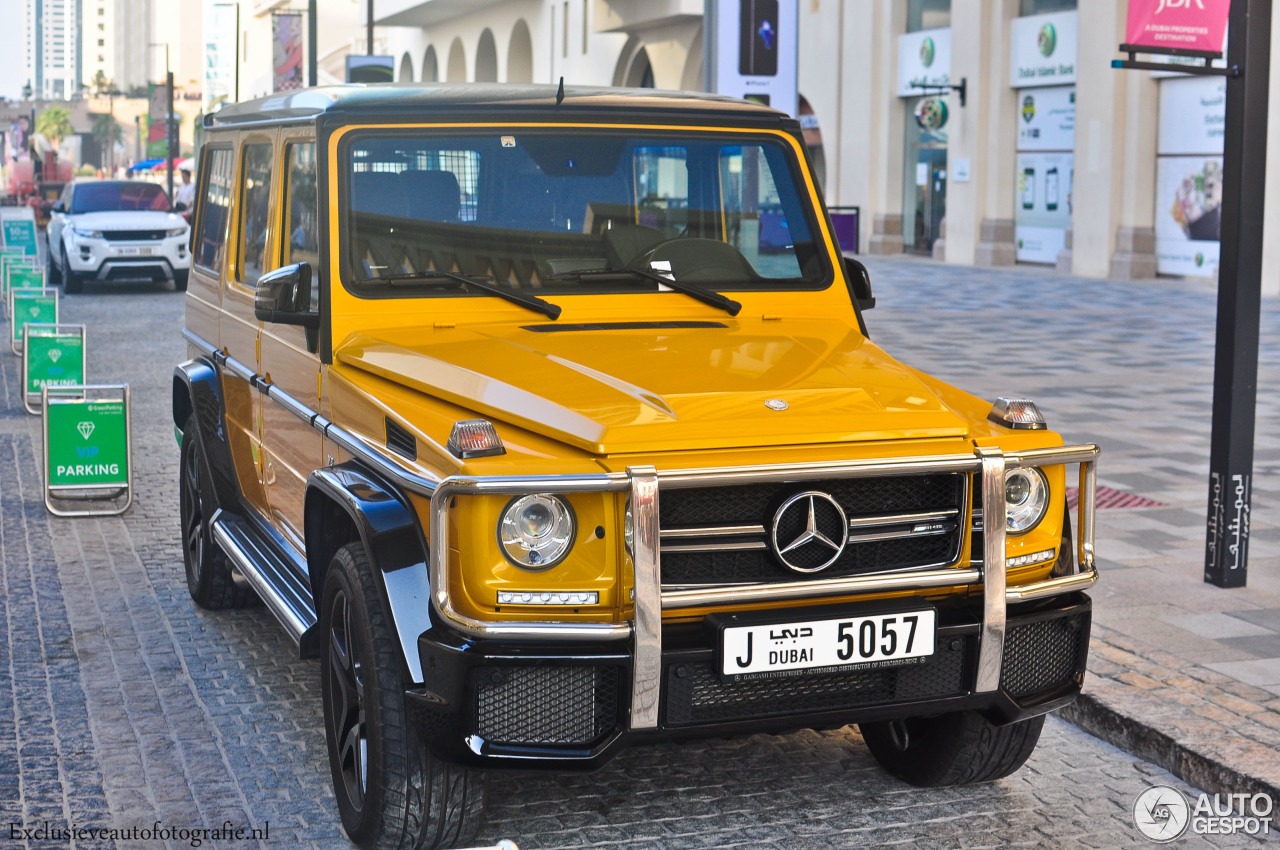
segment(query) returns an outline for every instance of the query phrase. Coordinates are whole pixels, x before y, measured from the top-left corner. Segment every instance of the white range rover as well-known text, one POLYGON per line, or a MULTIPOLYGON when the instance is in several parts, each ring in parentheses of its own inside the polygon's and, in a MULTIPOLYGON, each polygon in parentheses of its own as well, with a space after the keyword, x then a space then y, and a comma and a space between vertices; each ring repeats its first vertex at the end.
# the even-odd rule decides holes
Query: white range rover
POLYGON ((51 281, 61 280, 67 294, 82 292, 84 281, 133 279, 172 280, 178 291, 186 290, 190 265, 189 226, 180 215, 172 211, 168 195, 160 186, 148 182, 125 180, 92 180, 69 183, 53 210, 47 231, 51 281))

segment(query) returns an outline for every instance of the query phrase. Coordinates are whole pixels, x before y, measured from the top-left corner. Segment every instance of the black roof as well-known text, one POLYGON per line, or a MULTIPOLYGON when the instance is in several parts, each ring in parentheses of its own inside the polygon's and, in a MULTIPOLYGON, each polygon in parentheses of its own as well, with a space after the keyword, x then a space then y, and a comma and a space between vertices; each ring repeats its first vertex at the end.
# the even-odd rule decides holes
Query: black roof
POLYGON ((326 120, 329 115, 339 121, 375 119, 398 122, 415 122, 444 112, 456 117, 465 114, 495 118, 494 112, 506 116, 564 118, 568 112, 579 118, 624 113, 632 117, 663 116, 683 124, 694 118, 776 126, 794 120, 782 113, 744 100, 711 94, 651 89, 564 87, 564 99, 557 105, 557 85, 474 83, 381 83, 317 87, 276 94, 230 105, 205 116, 205 126, 216 128, 254 124, 326 120))

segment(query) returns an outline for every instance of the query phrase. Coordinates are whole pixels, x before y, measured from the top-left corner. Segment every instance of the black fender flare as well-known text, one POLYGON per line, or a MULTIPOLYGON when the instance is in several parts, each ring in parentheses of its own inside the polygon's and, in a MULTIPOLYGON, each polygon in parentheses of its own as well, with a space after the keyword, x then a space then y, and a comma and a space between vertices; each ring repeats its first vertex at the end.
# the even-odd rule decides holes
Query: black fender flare
MULTIPOLYGON (((309 475, 304 506, 304 531, 310 584, 319 616, 325 578, 331 559, 341 546, 359 539, 382 582, 389 613, 394 624, 412 681, 423 682, 422 666, 418 650, 418 637, 431 626, 427 545, 418 517, 403 494, 355 460, 315 470, 309 475)), ((317 657, 322 650, 323 641, 317 630, 316 641, 307 641, 302 648, 303 657, 317 657)))
POLYGON ((240 495, 225 426, 224 406, 219 372, 216 365, 206 357, 199 357, 180 364, 174 368, 172 384, 172 413, 175 427, 180 431, 193 414, 200 434, 206 468, 211 470, 214 493, 219 507, 233 508, 239 504, 240 495))

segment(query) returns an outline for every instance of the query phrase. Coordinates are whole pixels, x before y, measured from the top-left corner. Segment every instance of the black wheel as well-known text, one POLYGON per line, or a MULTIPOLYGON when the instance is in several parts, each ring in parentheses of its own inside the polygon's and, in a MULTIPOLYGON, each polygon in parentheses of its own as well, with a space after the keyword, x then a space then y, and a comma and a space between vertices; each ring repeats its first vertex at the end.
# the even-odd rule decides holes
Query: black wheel
POLYGON ((333 558, 325 582, 319 618, 326 645, 322 660, 321 681, 327 745, 334 788, 343 825, 350 839, 362 848, 449 848, 468 842, 480 825, 487 791, 485 774, 439 761, 428 752, 409 713, 404 694, 409 681, 398 643, 384 608, 369 559, 359 542, 342 547, 333 558))
POLYGON ((182 292, 187 289, 189 274, 189 270, 176 270, 174 273, 174 285, 175 291, 182 292))
POLYGON ((61 268, 54 260, 54 245, 47 239, 47 261, 48 267, 49 285, 56 285, 61 282, 62 276, 61 269, 65 267, 65 260, 63 260, 64 265, 61 268))
POLYGON ((83 292, 83 279, 70 268, 66 252, 65 247, 61 249, 62 268, 61 275, 65 294, 77 294, 83 292))
POLYGON ((890 773, 914 785, 928 787, 971 784, 999 779, 1014 773, 1025 763, 1037 744, 1045 718, 1041 716, 1003 726, 993 725, 976 712, 964 711, 939 716, 860 724, 861 733, 873 756, 890 773))
POLYGON ((200 607, 213 610, 240 607, 250 604, 256 597, 245 580, 234 574, 223 552, 212 539, 209 523, 213 512, 214 502, 207 469, 199 445, 200 439, 194 416, 188 419, 183 432, 180 454, 180 515, 183 540, 183 556, 188 589, 192 598, 200 607))

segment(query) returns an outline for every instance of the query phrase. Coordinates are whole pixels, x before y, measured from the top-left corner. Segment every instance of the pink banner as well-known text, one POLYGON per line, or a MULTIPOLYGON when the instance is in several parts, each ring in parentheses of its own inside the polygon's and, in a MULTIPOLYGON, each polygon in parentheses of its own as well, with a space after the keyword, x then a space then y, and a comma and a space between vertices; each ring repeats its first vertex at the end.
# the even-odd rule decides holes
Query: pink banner
POLYGON ((1126 43, 1130 45, 1149 47, 1157 51, 1175 49, 1221 53, 1224 43, 1231 0, 1129 0, 1126 43))

